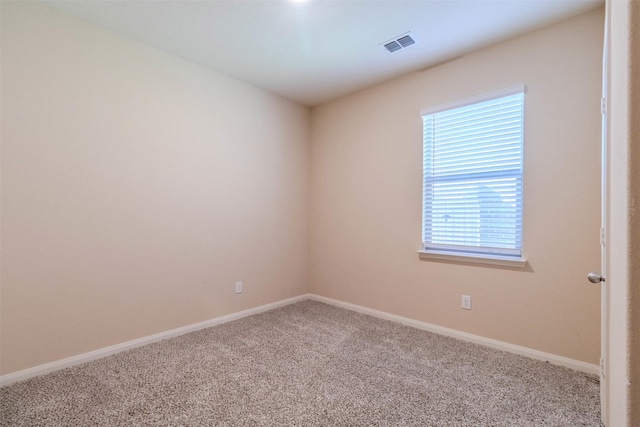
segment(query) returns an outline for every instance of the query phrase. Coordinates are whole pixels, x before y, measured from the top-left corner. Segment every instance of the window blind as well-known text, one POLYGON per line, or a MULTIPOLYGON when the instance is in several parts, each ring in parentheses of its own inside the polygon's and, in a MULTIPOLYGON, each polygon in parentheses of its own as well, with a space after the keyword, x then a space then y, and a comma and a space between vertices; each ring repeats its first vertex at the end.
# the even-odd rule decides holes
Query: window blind
POLYGON ((524 92, 513 94, 423 115, 423 168, 424 172, 423 195, 423 249, 469 253, 521 256, 522 243, 522 174, 523 152, 523 112, 524 92))

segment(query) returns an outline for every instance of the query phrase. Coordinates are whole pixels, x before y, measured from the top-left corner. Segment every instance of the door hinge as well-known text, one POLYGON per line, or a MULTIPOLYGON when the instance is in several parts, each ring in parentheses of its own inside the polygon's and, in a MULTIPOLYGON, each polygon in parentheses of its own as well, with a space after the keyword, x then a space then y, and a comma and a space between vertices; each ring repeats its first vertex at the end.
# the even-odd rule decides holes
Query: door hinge
POLYGON ((602 228, 600 230, 600 244, 603 246, 605 246, 606 241, 605 238, 605 230, 606 229, 602 228))
POLYGON ((606 115, 606 98, 602 97, 601 100, 601 113, 602 115, 606 115))
POLYGON ((606 378, 605 377, 605 363, 604 358, 600 358, 600 374, 602 379, 606 378))

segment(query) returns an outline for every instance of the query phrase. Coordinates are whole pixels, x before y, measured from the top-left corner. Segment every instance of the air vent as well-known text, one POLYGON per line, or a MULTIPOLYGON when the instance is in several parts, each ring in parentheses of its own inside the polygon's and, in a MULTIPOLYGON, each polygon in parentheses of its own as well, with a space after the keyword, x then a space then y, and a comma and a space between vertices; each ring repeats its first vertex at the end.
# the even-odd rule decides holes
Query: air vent
POLYGON ((410 33, 406 33, 386 42, 380 45, 389 52, 392 53, 407 47, 416 43, 410 33))
POLYGON ((415 42, 411 36, 409 35, 405 35, 397 40, 398 43, 404 48, 411 45, 415 43, 415 42))
POLYGON ((390 52, 394 52, 403 48, 402 47, 397 41, 392 41, 385 44, 384 45, 385 49, 386 49, 390 52))

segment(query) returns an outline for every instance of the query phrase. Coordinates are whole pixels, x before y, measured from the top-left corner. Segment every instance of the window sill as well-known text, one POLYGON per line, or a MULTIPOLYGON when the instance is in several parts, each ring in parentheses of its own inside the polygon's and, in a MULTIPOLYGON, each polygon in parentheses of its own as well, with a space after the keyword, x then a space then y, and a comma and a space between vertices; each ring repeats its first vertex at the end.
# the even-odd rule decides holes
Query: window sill
POLYGON ((525 267, 527 260, 520 257, 512 257, 495 255, 477 254, 454 254, 449 252, 430 250, 422 250, 417 251, 421 260, 434 260, 460 262, 501 266, 520 268, 525 267))

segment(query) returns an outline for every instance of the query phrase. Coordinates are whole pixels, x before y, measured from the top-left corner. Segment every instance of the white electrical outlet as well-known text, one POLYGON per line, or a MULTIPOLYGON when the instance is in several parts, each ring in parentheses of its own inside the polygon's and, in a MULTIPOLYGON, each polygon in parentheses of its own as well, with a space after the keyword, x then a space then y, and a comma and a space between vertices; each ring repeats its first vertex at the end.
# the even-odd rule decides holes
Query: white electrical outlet
POLYGON ((237 281, 239 282, 235 282, 235 293, 238 294, 242 293, 243 289, 243 282, 241 281, 237 281))
POLYGON ((461 308, 470 310, 471 308, 471 296, 467 295, 462 295, 461 304, 461 308))

